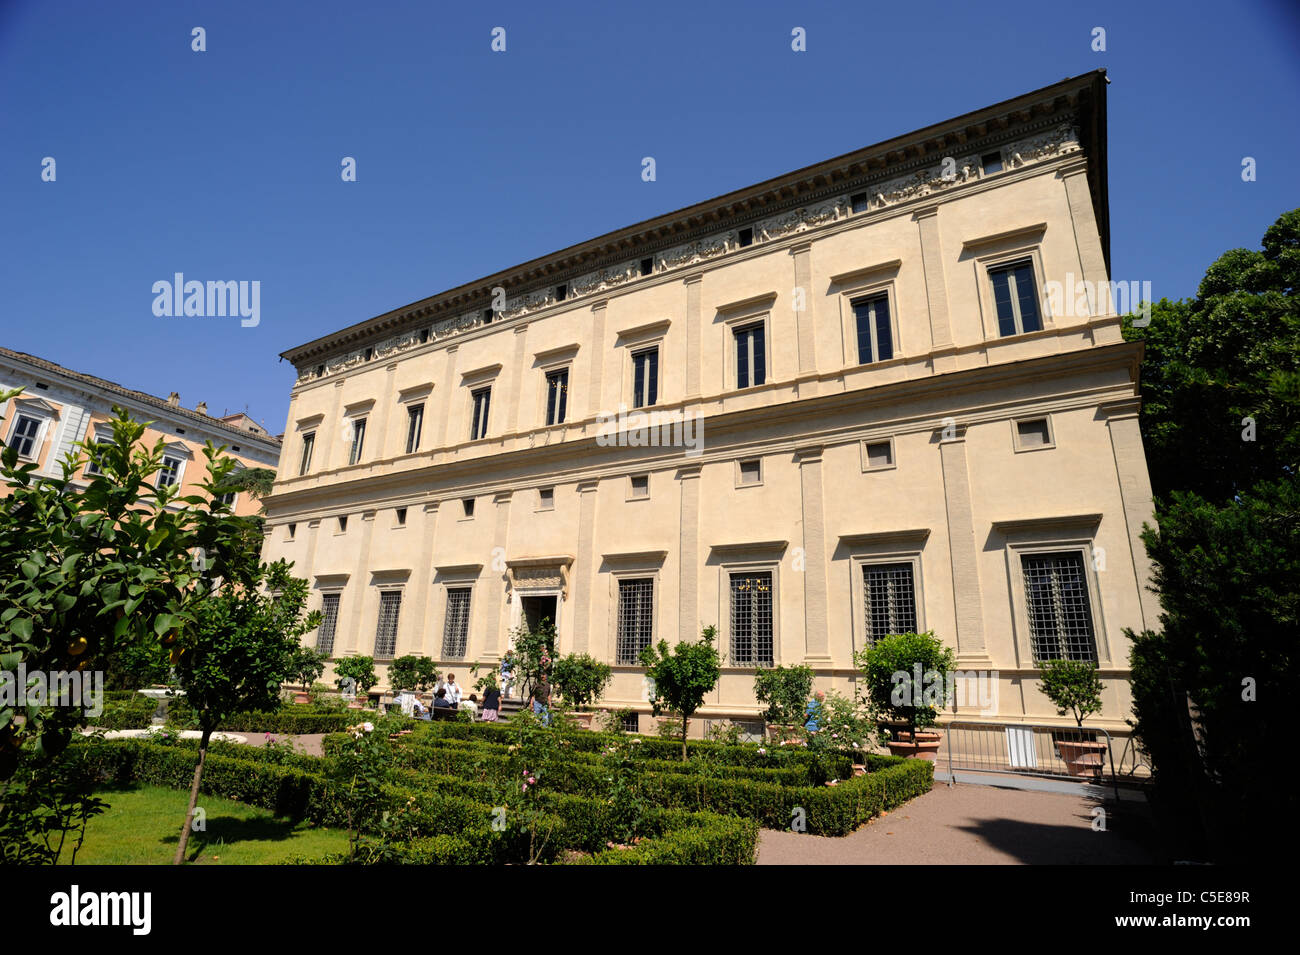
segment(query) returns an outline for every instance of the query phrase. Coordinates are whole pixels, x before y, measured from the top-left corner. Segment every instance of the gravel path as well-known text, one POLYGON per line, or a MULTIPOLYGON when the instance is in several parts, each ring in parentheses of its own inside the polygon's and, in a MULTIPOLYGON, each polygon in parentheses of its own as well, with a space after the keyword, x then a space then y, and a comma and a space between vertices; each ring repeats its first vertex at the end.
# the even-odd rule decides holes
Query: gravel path
POLYGON ((325 734, 309 734, 295 735, 255 733, 240 733, 246 738, 247 745, 264 746, 268 734, 279 744, 287 740, 293 740, 295 749, 308 755, 317 756, 323 756, 321 742, 325 734))
POLYGON ((1093 808, 1101 803, 1078 796, 998 788, 993 786, 939 784, 931 791, 882 816, 846 837, 832 838, 769 830, 760 833, 758 865, 983 864, 1149 864, 1159 861, 1149 848, 1143 812, 1126 803, 1121 811, 1107 805, 1107 832, 1093 831, 1093 808))

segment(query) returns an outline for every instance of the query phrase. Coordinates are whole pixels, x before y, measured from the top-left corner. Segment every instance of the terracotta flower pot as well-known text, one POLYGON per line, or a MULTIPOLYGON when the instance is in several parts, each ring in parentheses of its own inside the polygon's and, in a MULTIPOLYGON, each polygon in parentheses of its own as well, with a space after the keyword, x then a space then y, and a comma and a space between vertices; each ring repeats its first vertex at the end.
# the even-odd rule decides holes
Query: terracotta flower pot
POLYGON ((1075 740, 1073 741, 1057 741, 1056 745, 1062 760, 1065 764, 1070 775, 1086 777, 1100 775, 1104 768, 1104 759, 1107 747, 1106 743, 1099 741, 1075 740))
POLYGON ((571 716, 580 728, 587 730, 591 729, 595 714, 590 712, 572 712, 571 716))
POLYGON ((301 691, 303 692, 295 692, 294 699, 295 704, 309 704, 311 701, 311 697, 309 692, 301 691))
POLYGON ((941 734, 933 731, 919 731, 914 742, 910 732, 897 732, 887 743, 891 755, 924 759, 934 762, 941 744, 941 734))

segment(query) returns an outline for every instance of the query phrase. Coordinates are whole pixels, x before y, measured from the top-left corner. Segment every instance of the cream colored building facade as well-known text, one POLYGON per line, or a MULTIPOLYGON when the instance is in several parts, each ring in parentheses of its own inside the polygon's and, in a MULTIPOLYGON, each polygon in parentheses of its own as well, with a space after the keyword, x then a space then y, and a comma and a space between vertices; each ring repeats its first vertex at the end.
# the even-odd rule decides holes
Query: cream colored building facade
POLYGON ((1122 732, 1129 707, 1125 629, 1157 623, 1140 531, 1153 509, 1137 418, 1139 347, 1125 343, 1107 297, 1052 296, 1052 282, 1108 281, 1104 75, 1096 72, 651 220, 392 311, 284 353, 298 370, 269 518, 267 557, 292 559, 328 619, 316 639, 334 656, 428 654, 463 679, 468 662, 495 665, 518 623, 546 615, 557 621, 560 653, 586 652, 615 665, 605 705, 648 708, 636 650, 648 639, 690 639, 716 623, 726 664, 702 717, 756 717, 755 666, 808 663, 822 686, 850 689, 853 651, 885 632, 932 629, 956 649, 962 670, 988 673, 997 697, 986 718, 1057 722, 1049 702, 1035 689, 1035 656, 1094 656, 1107 686, 1100 725, 1122 732), (666 445, 637 428, 669 422, 666 445))

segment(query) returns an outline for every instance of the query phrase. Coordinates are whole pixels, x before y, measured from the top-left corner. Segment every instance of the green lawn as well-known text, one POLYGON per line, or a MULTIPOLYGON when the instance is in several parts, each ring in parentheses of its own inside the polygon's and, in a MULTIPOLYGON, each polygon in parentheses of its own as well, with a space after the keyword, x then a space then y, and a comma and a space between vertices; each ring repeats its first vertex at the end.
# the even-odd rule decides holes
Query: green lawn
MULTIPOLYGON (((346 831, 317 828, 272 815, 269 811, 222 798, 200 795, 198 806, 206 809, 206 831, 192 831, 187 849, 187 862, 202 864, 273 864, 293 858, 314 858, 347 849, 346 831)), ((151 786, 105 790, 97 793, 110 807, 88 822, 86 842, 77 855, 76 864, 171 864, 190 793, 151 786)), ((64 861, 71 855, 65 848, 64 861)))

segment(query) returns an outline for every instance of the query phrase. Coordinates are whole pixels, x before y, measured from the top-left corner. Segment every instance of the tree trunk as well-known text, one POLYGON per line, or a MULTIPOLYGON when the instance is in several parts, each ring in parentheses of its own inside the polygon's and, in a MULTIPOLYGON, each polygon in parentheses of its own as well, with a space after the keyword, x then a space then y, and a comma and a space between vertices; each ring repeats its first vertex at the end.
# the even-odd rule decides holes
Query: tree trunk
POLYGON ((689 719, 683 714, 682 752, 682 762, 688 762, 687 743, 687 738, 689 719))
POLYGON ((195 770, 185 822, 180 833, 178 848, 173 861, 173 865, 179 865, 183 863, 197 801, 204 764, 212 730, 206 727, 202 734, 199 750, 199 757, 195 770))

